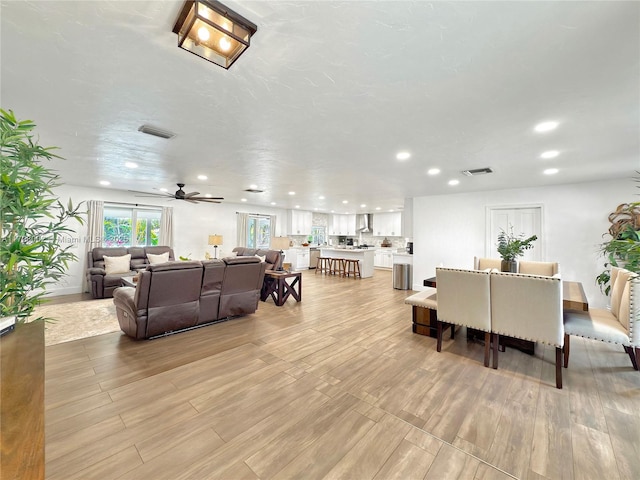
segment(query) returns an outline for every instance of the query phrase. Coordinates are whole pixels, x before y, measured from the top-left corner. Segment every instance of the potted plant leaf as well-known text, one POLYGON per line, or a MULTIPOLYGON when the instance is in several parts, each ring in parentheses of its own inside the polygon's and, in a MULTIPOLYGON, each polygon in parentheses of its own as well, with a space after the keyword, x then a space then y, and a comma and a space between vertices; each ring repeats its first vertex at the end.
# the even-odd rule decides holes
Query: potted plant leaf
POLYGON ((502 259, 501 266, 501 271, 506 272, 517 272, 517 258, 523 256, 526 250, 533 248, 532 242, 536 241, 538 236, 534 235, 527 238, 522 234, 516 236, 513 232, 513 228, 511 225, 509 233, 505 232, 502 228, 498 236, 497 250, 502 259))
POLYGON ((17 324, 26 321, 46 293, 46 287, 64 276, 69 262, 77 258, 70 250, 73 246, 70 235, 75 233, 66 223, 73 218, 83 224, 79 206, 74 207, 70 200, 65 207, 53 193, 53 189, 60 185, 58 175, 43 165, 45 161, 60 157, 52 153, 53 147, 46 148, 39 145, 33 134, 35 126, 31 120, 18 121, 13 112, 0 109, 0 152, 1 156, 0 181, 0 217, 2 229, 2 237, 0 241, 0 318, 8 328, 12 320, 17 324))

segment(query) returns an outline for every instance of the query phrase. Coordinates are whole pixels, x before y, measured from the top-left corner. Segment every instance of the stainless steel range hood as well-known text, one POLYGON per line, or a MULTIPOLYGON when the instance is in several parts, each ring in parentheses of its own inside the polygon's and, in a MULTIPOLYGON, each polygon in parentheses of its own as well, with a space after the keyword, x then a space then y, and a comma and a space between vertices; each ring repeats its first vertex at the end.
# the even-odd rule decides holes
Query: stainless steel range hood
POLYGON ((372 231, 373 224, 372 220, 373 216, 372 214, 357 214, 357 231, 360 233, 371 233, 372 231))

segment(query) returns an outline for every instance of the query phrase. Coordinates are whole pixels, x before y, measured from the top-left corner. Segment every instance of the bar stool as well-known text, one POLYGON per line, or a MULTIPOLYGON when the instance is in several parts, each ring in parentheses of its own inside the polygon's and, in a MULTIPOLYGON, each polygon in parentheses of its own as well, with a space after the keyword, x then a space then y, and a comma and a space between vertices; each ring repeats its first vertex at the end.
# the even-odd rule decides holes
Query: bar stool
POLYGON ((345 271, 344 268, 344 259, 340 258, 331 258, 330 261, 330 269, 329 273, 332 274, 336 275, 343 276, 345 271))
POLYGON ((358 277, 362 278, 359 265, 359 260, 355 259, 344 259, 344 276, 347 277, 353 275, 353 278, 358 278, 358 277))
POLYGON ((331 271, 331 259, 328 257, 318 257, 315 272, 316 275, 319 271, 321 273, 325 273, 329 274, 331 271))

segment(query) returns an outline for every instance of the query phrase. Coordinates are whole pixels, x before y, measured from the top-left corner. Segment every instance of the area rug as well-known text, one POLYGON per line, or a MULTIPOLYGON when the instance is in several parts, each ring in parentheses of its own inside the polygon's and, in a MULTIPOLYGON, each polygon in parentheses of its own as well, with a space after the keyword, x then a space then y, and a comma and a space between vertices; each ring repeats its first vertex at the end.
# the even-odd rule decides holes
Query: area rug
POLYGON ((112 298, 106 299, 90 300, 38 306, 33 315, 48 318, 45 324, 45 345, 48 346, 79 339, 119 331, 120 329, 117 319, 115 307, 112 298))

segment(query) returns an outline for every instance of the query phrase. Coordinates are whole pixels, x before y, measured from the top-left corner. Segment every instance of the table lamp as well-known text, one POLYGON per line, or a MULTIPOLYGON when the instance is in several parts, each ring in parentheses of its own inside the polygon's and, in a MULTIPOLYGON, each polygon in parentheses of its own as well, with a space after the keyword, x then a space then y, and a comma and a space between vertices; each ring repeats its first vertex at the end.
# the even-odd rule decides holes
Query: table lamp
POLYGON ((288 237, 273 237, 271 240, 271 249, 280 251, 280 261, 276 268, 277 271, 282 271, 282 266, 284 258, 284 254, 283 250, 289 249, 290 241, 288 237))
POLYGON ((208 238, 208 244, 214 246, 214 258, 218 259, 217 258, 217 249, 219 245, 222 245, 223 241, 223 237, 224 236, 215 234, 213 235, 209 235, 208 238))

